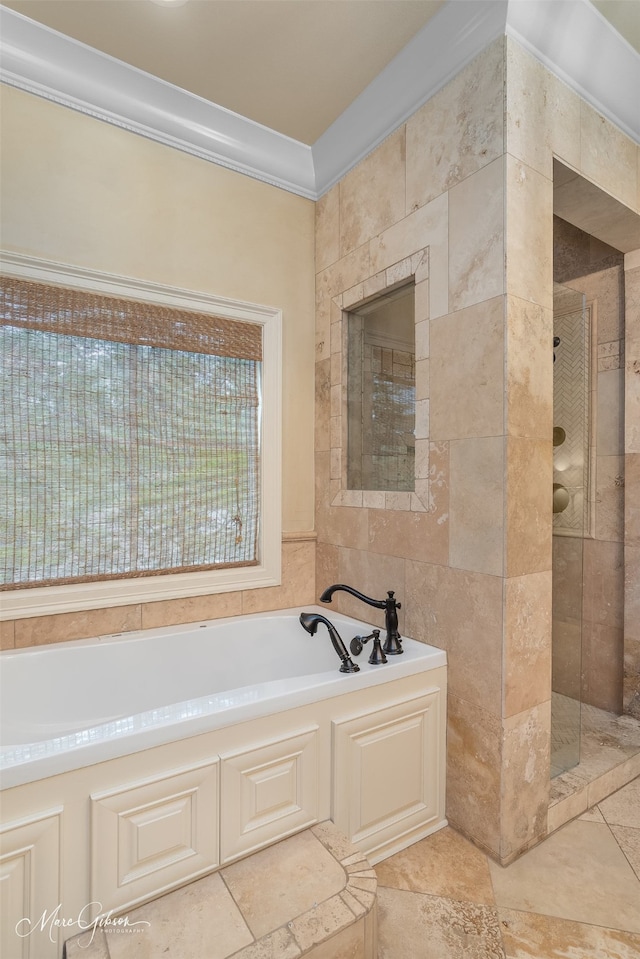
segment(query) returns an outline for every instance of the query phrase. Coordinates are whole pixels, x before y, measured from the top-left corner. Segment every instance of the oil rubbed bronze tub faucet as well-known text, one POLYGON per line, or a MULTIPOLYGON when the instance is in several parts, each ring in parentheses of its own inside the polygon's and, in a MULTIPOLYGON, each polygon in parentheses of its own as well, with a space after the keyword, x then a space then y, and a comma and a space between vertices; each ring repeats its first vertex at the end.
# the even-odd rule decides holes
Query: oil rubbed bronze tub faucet
POLYGON ((388 591, 386 600, 375 600, 366 596, 352 587, 342 584, 336 584, 327 588, 320 597, 320 602, 330 603, 333 595, 336 591, 344 591, 372 607, 385 610, 385 621, 386 637, 383 650, 386 655, 397 655, 403 653, 398 628, 398 621, 397 610, 401 609, 401 604, 394 599, 394 591, 388 591))
POLYGON ((341 660, 340 672, 347 673, 356 672, 360 670, 359 666, 353 663, 337 630, 329 620, 320 614, 308 613, 304 612, 300 614, 299 620, 304 629, 311 635, 315 635, 319 623, 323 623, 327 628, 333 646, 341 660))

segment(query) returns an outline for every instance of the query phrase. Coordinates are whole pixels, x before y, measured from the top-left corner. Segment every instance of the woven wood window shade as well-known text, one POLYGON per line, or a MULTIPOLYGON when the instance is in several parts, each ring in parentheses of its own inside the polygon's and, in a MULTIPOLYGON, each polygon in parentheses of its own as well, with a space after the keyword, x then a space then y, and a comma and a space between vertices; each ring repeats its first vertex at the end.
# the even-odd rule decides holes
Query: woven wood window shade
POLYGON ((0 278, 1 355, 0 412, 0 588, 8 589, 257 564, 258 558, 260 467, 260 384, 262 353, 261 326, 201 313, 5 277, 0 278))

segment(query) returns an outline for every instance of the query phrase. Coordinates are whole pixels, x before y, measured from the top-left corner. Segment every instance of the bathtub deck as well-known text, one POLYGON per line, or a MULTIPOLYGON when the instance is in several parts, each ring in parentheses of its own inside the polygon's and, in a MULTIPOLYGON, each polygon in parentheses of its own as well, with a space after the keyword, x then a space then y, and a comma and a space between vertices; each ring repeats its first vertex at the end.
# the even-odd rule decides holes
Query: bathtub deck
POLYGON ((371 959, 376 956, 376 876, 368 861, 328 820, 223 868, 217 872, 126 913, 128 925, 98 928, 90 946, 90 931, 66 942, 66 959, 144 959, 160 955, 176 959, 288 959, 356 955, 371 959))

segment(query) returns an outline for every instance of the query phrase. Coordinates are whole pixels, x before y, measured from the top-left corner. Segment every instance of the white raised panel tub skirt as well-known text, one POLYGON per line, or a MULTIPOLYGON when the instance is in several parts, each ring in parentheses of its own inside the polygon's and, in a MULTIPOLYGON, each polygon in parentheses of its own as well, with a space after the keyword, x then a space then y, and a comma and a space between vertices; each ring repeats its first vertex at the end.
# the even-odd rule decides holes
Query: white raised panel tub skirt
MULTIPOLYGON (((328 818, 374 863, 445 825, 446 653, 404 638, 402 654, 377 667, 368 664, 369 643, 357 661, 361 671, 345 675, 323 624, 312 638, 299 625, 300 608, 1 653, 2 783, 1 878, 4 886, 1 954, 11 956, 28 941, 39 959, 61 956, 62 942, 83 930, 78 922, 130 908, 328 818), (48 920, 57 906, 62 926, 48 920)), ((329 617, 347 646, 354 635, 371 633, 371 625, 318 607, 303 608, 329 617)))

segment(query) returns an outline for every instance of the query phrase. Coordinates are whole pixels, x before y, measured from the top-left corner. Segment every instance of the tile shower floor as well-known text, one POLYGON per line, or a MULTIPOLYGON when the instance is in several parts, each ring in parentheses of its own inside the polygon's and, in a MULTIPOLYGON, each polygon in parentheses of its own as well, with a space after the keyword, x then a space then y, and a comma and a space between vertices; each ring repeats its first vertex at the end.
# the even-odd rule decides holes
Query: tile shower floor
POLYGON ((530 850, 508 868, 500 867, 449 827, 377 865, 378 887, 378 959, 570 959, 637 959, 640 955, 640 778, 636 779, 530 850))

